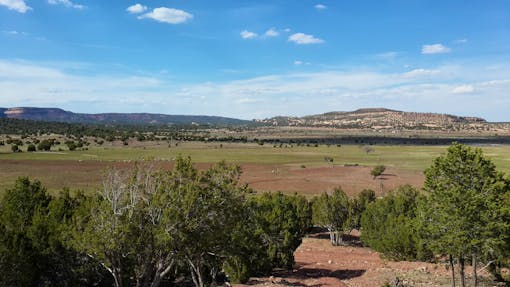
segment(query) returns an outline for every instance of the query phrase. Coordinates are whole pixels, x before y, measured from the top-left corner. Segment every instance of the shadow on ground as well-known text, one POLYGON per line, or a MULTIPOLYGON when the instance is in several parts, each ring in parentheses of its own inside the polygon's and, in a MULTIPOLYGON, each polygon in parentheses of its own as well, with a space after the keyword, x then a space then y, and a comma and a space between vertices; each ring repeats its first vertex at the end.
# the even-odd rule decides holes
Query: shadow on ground
MULTIPOLYGON (((316 287, 329 286, 331 285, 321 283, 312 285, 301 282, 303 281, 311 279, 334 278, 338 280, 349 280, 349 279, 361 276, 367 271, 365 270, 331 270, 320 268, 299 268, 293 271, 279 271, 273 272, 273 275, 269 279, 269 283, 285 286, 294 286, 298 287, 301 286, 316 287)), ((246 285, 256 285, 262 283, 256 279, 251 281, 246 285)))
MULTIPOLYGON (((342 238, 343 238, 343 242, 342 246, 362 247, 364 246, 360 239, 360 237, 356 235, 348 234, 344 234, 342 238)), ((327 229, 315 227, 310 231, 308 237, 313 238, 319 239, 330 240, 330 236, 327 230, 327 229)))

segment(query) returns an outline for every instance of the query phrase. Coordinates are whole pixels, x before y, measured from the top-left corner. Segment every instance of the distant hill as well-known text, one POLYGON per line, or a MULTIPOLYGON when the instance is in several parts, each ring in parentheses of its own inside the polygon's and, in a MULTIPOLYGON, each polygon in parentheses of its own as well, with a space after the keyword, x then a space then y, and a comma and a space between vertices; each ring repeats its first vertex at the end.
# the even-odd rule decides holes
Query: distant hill
POLYGON ((149 125, 188 125, 192 124, 209 125, 245 125, 252 124, 254 122, 231 118, 214 116, 188 115, 172 115, 144 113, 111 113, 91 114, 75 113, 57 108, 15 107, 17 108, 0 108, 0 118, 8 118, 41 121, 76 123, 110 124, 149 125))
MULTIPOLYGON (((331 112, 317 115, 313 115, 301 117, 275 117, 256 121, 266 125, 279 126, 314 127, 326 127, 350 129, 395 130, 437 130, 446 131, 477 130, 487 130, 488 126, 493 127, 498 124, 493 124, 489 123, 484 119, 476 117, 465 117, 446 114, 432 113, 407 112, 382 108, 368 108, 347 112, 331 112)), ((499 124, 504 126, 508 127, 508 124, 499 124)))

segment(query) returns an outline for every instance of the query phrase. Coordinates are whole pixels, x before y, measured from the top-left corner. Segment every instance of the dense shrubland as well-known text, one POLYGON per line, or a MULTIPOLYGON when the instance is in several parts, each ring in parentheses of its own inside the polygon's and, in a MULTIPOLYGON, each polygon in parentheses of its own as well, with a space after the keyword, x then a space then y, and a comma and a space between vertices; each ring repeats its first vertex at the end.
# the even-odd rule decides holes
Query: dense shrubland
POLYGON ((221 162, 204 171, 197 171, 189 158, 177 157, 172 171, 158 169, 149 162, 138 163, 128 169, 112 169, 106 172, 100 192, 87 195, 66 190, 52 197, 39 182, 21 178, 4 195, 0 202, 0 286, 157 286, 192 285, 201 287, 224 281, 227 274, 233 282, 245 282, 252 276, 268 274, 275 268, 291 269, 294 265, 294 252, 312 226, 321 227, 328 231, 332 245, 350 244, 343 237, 355 229, 360 230, 362 242, 392 260, 421 260, 448 263, 453 276, 457 269, 461 279, 461 286, 465 286, 464 271, 466 266, 483 266, 501 280, 500 268, 509 266, 510 250, 510 181, 477 149, 455 143, 425 171, 426 180, 422 191, 405 185, 376 200, 374 191, 364 190, 356 197, 350 198, 339 188, 309 200, 299 195, 286 195, 278 192, 257 194, 239 182, 240 168, 221 162))

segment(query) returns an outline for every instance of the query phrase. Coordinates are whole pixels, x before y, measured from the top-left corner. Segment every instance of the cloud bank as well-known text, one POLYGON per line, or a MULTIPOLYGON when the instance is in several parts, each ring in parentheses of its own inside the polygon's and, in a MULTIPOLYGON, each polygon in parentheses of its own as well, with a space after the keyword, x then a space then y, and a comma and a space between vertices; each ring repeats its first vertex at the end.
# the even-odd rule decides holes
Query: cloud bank
POLYGON ((385 72, 374 70, 337 70, 314 72, 296 72, 262 76, 231 81, 193 83, 185 84, 171 81, 158 75, 148 76, 117 74, 103 75, 80 75, 68 72, 63 68, 27 62, 0 60, 0 90, 6 91, 0 99, 0 107, 25 106, 56 106, 79 112, 148 112, 220 115, 247 119, 268 117, 278 115, 303 115, 338 110, 350 110, 362 107, 385 107, 409 111, 442 112, 463 115, 481 116, 493 121, 508 121, 508 109, 510 102, 506 92, 510 89, 510 68, 491 69, 477 65, 440 66, 424 69, 420 68, 406 71, 385 72))

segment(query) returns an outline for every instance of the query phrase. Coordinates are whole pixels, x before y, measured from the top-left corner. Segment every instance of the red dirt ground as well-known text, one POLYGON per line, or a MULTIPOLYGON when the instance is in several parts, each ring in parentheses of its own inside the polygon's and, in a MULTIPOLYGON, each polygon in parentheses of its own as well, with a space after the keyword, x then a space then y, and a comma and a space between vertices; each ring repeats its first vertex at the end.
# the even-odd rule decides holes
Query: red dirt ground
MULTIPOLYGON (((289 286, 340 287, 377 287, 393 280, 397 277, 406 284, 417 287, 422 286, 450 286, 450 274, 444 265, 419 262, 409 262, 405 261, 395 262, 382 259, 378 253, 364 247, 348 246, 341 246, 335 247, 331 245, 328 239, 322 238, 328 236, 324 234, 316 237, 305 238, 302 244, 295 252, 296 265, 293 271, 286 271, 276 272, 270 277, 253 278, 246 284, 237 284, 236 287, 289 286)), ((482 281, 479 286, 496 286, 485 277, 482 281)), ((467 270, 467 284, 471 284, 470 269, 468 266, 467 270)), ((482 272, 482 277, 488 275, 482 272)))
POLYGON ((288 165, 277 165, 247 164, 242 166, 244 172, 241 180, 256 190, 265 191, 267 190, 289 192, 295 192, 307 195, 311 195, 327 191, 331 191, 335 188, 340 186, 348 195, 354 195, 366 188, 373 189, 376 193, 381 194, 381 181, 383 185, 383 193, 404 184, 410 184, 421 188, 424 179, 423 172, 400 170, 392 168, 388 168, 384 175, 374 180, 370 174, 371 167, 357 166, 323 166, 302 168, 298 166, 288 165))
MULTIPOLYGON (((370 174, 370 167, 358 166, 318 166, 302 168, 295 165, 251 164, 241 164, 243 172, 241 182, 246 183, 256 191, 280 191, 288 193, 297 192, 308 196, 326 191, 331 191, 340 185, 347 194, 354 195, 366 188, 372 189, 381 195, 381 182, 385 192, 403 184, 410 184, 418 187, 422 185, 424 177, 422 172, 388 168, 384 175, 379 179, 374 180, 370 174)), ((60 189, 64 187, 69 187, 73 189, 94 189, 100 185, 102 175, 105 169, 110 166, 126 166, 130 163, 122 162, 78 161, 67 161, 59 160, 49 161, 27 160, 2 160, 0 164, 0 172, 4 184, 10 186, 18 176, 27 176, 38 179, 46 186, 51 189, 60 189)), ((203 170, 210 166, 209 164, 197 164, 198 168, 203 170)), ((171 165, 164 164, 167 169, 171 165)))

